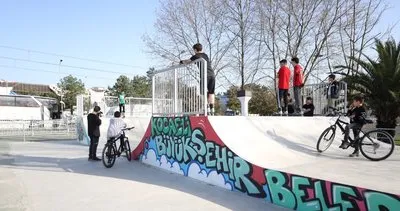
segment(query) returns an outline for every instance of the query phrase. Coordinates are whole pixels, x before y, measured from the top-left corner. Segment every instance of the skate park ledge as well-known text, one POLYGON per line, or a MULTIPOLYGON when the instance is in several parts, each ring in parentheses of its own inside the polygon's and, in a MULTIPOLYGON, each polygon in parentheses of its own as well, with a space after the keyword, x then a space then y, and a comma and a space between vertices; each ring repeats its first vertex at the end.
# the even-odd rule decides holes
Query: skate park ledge
POLYGON ((198 117, 184 116, 182 117, 152 117, 145 133, 140 143, 132 153, 133 158, 147 164, 169 171, 233 191, 237 191, 249 196, 259 198, 268 202, 291 209, 308 211, 313 210, 368 210, 372 211, 381 210, 400 210, 400 195, 379 191, 298 175, 261 167, 244 159, 230 149, 228 142, 221 139, 218 134, 227 131, 215 131, 208 117, 198 117))

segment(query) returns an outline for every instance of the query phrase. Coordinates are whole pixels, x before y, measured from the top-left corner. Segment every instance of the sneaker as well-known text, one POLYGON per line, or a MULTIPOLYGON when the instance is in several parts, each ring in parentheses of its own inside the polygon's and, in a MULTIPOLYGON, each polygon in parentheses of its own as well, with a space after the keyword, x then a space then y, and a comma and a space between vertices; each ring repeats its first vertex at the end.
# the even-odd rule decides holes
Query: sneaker
POLYGON ((354 151, 353 153, 348 156, 350 157, 358 157, 359 155, 359 151, 354 151))
POLYGON ((97 161, 101 161, 101 159, 97 157, 95 157, 90 160, 97 161))
POLYGON ((346 142, 347 141, 342 141, 342 143, 339 147, 339 148, 346 149, 349 147, 350 143, 346 142))

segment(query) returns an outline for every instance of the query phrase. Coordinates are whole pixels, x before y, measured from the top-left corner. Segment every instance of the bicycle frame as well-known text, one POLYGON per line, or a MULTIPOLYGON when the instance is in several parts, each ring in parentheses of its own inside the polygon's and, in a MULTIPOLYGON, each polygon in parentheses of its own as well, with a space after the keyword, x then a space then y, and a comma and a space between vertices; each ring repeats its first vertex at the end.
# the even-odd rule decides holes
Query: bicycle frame
POLYGON ((122 130, 122 134, 121 135, 117 137, 107 141, 107 144, 112 144, 115 148, 116 150, 117 148, 117 153, 120 154, 122 153, 122 149, 123 145, 122 147, 121 143, 119 147, 117 147, 116 143, 119 139, 120 140, 121 137, 124 137, 124 141, 128 139, 125 135, 125 130, 122 130))

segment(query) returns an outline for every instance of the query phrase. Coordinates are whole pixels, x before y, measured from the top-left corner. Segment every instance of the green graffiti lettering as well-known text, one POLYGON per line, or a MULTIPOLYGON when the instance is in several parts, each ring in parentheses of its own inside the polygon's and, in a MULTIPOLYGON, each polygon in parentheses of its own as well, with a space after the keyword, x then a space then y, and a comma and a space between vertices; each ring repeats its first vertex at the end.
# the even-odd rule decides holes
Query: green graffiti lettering
POLYGON ((332 189, 333 193, 333 203, 336 204, 340 204, 343 211, 344 210, 350 210, 353 208, 355 208, 351 202, 343 198, 344 195, 351 196, 355 198, 357 197, 356 193, 354 192, 353 188, 340 185, 333 185, 332 189))
POLYGON ((183 140, 184 157, 184 162, 187 163, 191 160, 195 159, 196 155, 197 155, 196 150, 191 147, 191 137, 184 137, 183 140))
POLYGON ((341 210, 340 207, 337 206, 332 208, 327 208, 329 207, 325 198, 324 192, 322 186, 322 182, 320 181, 318 181, 314 183, 315 198, 319 199, 321 207, 321 210, 332 211, 339 211, 341 210))
POLYGON ((364 195, 366 200, 367 210, 399 210, 400 208, 400 201, 399 199, 389 195, 381 193, 375 192, 366 192, 364 195))
POLYGON ((169 119, 166 117, 164 117, 163 120, 163 128, 162 133, 164 134, 168 134, 170 128, 169 123, 169 119))
POLYGON ((191 135, 192 130, 191 129, 190 121, 189 117, 186 116, 186 118, 185 116, 182 123, 183 131, 182 135, 185 136, 190 137, 191 135))
POLYGON ((177 125, 177 129, 175 134, 177 135, 175 136, 182 136, 183 129, 182 128, 184 127, 184 123, 182 118, 176 118, 174 119, 175 123, 176 127, 177 125))
POLYGON ((213 142, 206 142, 206 150, 207 152, 205 156, 205 164, 207 168, 212 168, 216 166, 215 153, 215 146, 213 142))
POLYGON ((173 143, 172 137, 166 136, 164 136, 164 139, 166 147, 166 154, 168 158, 171 158, 172 156, 172 149, 173 151, 172 145, 172 141, 173 143))
POLYGON ((175 119, 170 118, 169 121, 169 131, 168 135, 173 136, 171 135, 175 135, 177 131, 177 127, 179 127, 179 124, 176 124, 174 120, 175 119))
POLYGON ((227 160, 227 149, 226 147, 222 147, 222 149, 220 146, 216 145, 215 148, 216 166, 217 170, 220 172, 229 172, 227 160))
POLYGON ((283 186, 287 183, 286 179, 282 173, 275 171, 271 170, 267 170, 266 169, 265 174, 270 192, 272 202, 275 204, 286 207, 290 209, 294 209, 296 205, 296 201, 295 197, 291 192, 290 190, 283 186))
POLYGON ((296 198, 297 202, 297 206, 296 210, 321 210, 320 205, 318 200, 313 200, 306 202, 305 203, 305 198, 306 194, 304 188, 303 190, 301 186, 309 187, 310 183, 308 179, 303 177, 293 176, 292 179, 292 191, 294 194, 296 198))
POLYGON ((246 192, 251 196, 260 196, 261 192, 260 191, 250 177, 250 169, 251 171, 249 164, 244 160, 237 156, 235 156, 234 159, 234 166, 233 164, 234 169, 233 169, 235 180, 235 184, 234 182, 235 187, 242 191, 242 192, 246 192))
POLYGON ((201 163, 203 164, 205 161, 205 159, 203 158, 206 154, 206 148, 204 140, 205 140, 205 137, 202 131, 198 129, 195 129, 192 133, 192 141, 194 145, 194 149, 196 149, 198 154, 197 160, 201 163))
POLYGON ((175 146, 175 158, 178 162, 182 162, 183 160, 183 147, 182 140, 183 136, 182 138, 177 138, 175 146))
POLYGON ((154 137, 157 149, 157 153, 158 155, 162 155, 165 154, 166 149, 166 145, 163 143, 163 139, 161 135, 154 137))
POLYGON ((234 166, 234 162, 233 153, 230 151, 228 151, 228 168, 231 169, 229 172, 229 178, 233 180, 234 178, 234 171, 233 173, 232 169, 234 169, 233 164, 234 166))
POLYGON ((151 122, 152 132, 152 136, 157 136, 161 134, 162 129, 160 131, 160 128, 162 128, 162 122, 160 118, 152 118, 151 122))

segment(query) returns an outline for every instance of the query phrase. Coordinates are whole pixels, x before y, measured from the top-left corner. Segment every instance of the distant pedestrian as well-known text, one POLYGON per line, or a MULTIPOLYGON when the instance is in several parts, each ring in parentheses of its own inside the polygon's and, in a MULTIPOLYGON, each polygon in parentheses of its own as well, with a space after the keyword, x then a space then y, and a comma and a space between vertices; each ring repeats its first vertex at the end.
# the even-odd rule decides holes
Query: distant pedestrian
POLYGON ((312 117, 314 113, 314 110, 315 108, 313 104, 312 99, 311 97, 307 97, 306 100, 306 104, 303 105, 303 116, 307 116, 312 117))
POLYGON ((294 56, 291 60, 291 64, 292 64, 294 68, 293 87, 293 91, 295 103, 295 111, 296 113, 300 113, 301 109, 300 108, 302 102, 301 101, 301 90, 304 85, 303 78, 303 69, 301 65, 299 63, 299 58, 295 57, 294 56))
POLYGON ((278 86, 279 92, 280 112, 286 113, 287 112, 288 98, 287 99, 290 81, 290 74, 291 76, 290 70, 288 66, 287 61, 288 60, 284 59, 280 61, 280 68, 278 74, 278 86), (283 101, 283 106, 282 103, 282 99, 283 101))
POLYGON ((332 111, 332 107, 336 107, 334 105, 334 99, 338 99, 339 97, 339 84, 336 80, 335 78, 336 78, 334 74, 332 74, 328 76, 328 85, 326 89, 327 89, 326 94, 327 92, 328 110, 331 115, 332 111))
POLYGON ((97 157, 96 152, 97 154, 97 148, 100 136, 100 129, 101 121, 100 117, 102 113, 100 110, 101 110, 99 106, 95 106, 92 113, 88 114, 87 118, 88 124, 88 134, 90 138, 89 156, 88 160, 98 161, 102 160, 101 159, 97 157))
POLYGON ((122 113, 124 117, 125 111, 125 93, 123 92, 122 91, 119 95, 118 100, 119 98, 119 109, 120 113, 122 113))

